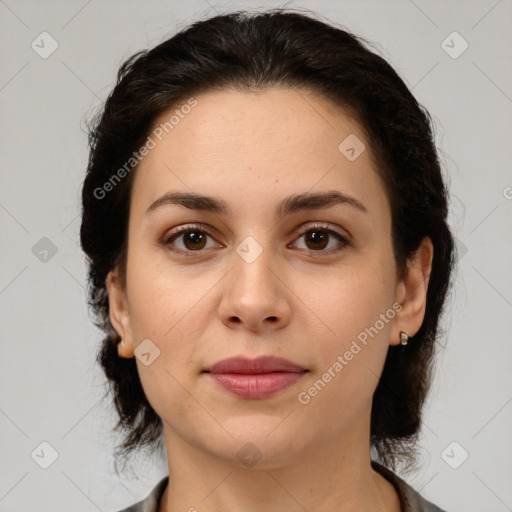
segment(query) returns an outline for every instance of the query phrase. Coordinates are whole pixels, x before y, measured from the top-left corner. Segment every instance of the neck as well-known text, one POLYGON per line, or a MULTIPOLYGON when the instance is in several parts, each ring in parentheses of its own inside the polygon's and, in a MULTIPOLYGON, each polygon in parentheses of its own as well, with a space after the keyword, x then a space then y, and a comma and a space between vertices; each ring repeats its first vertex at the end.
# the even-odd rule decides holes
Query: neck
POLYGON ((305 448, 286 460, 262 457, 253 467, 244 467, 239 460, 231 460, 199 449, 186 442, 165 426, 167 452, 169 456, 169 484, 162 498, 159 512, 193 511, 210 512, 240 510, 247 512, 292 510, 314 512, 347 512, 355 510, 378 510, 382 512, 400 512, 401 508, 396 490, 390 482, 371 467, 368 437, 360 434, 339 443, 333 443, 332 439, 325 443, 305 448))

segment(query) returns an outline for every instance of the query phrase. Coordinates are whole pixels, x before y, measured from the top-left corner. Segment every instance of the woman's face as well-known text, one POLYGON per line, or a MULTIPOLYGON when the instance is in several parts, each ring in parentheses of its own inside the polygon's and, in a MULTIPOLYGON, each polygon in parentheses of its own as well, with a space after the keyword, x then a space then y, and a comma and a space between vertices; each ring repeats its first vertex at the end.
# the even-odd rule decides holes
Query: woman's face
POLYGON ((260 467, 273 467, 316 449, 368 444, 371 402, 390 344, 398 345, 400 329, 415 335, 421 324, 424 305, 413 290, 414 305, 406 308, 407 282, 398 282, 392 248, 390 207, 361 127, 341 109, 318 95, 283 88, 255 93, 227 91, 198 95, 195 106, 184 110, 164 129, 157 126, 168 121, 176 109, 159 118, 151 135, 154 143, 135 173, 130 207, 126 290, 121 289, 113 272, 108 279, 112 323, 125 342, 119 353, 123 358, 137 356, 137 366, 147 399, 163 421, 167 443, 185 444, 242 466, 244 453, 259 458, 260 467), (232 356, 255 358, 264 355, 286 358, 302 369, 302 373, 279 373, 275 379, 289 387, 275 390, 267 377, 216 377, 204 371, 219 361, 232 356), (153 204, 165 195, 178 193, 211 198, 161 201, 153 204), (338 200, 324 201, 325 193, 339 193, 338 200), (218 383, 223 379, 236 386, 228 390, 218 383), (177 235, 177 228, 189 230, 177 235))

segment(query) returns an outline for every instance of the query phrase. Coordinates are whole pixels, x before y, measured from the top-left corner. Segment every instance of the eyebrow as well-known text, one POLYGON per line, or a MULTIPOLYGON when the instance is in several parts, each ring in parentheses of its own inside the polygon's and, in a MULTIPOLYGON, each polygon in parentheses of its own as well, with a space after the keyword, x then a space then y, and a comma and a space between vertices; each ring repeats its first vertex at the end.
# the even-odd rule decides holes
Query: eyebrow
MULTIPOLYGON (((289 214, 304 210, 327 208, 337 204, 346 204, 354 207, 362 212, 367 213, 367 209, 358 199, 338 191, 329 191, 320 193, 305 193, 292 195, 286 198, 275 208, 274 212, 275 216, 281 218, 289 214)), ((171 204, 180 205, 193 210, 211 212, 224 215, 230 215, 231 211, 227 203, 223 199, 201 195, 196 193, 176 192, 168 192, 155 200, 148 208, 145 213, 146 214, 153 212, 158 208, 164 205, 171 204)))

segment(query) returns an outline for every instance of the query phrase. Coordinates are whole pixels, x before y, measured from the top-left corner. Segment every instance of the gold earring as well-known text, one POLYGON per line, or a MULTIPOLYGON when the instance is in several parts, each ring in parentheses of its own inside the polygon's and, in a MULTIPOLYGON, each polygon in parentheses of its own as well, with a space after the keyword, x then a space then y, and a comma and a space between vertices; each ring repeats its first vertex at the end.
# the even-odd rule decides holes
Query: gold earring
POLYGON ((408 334, 402 331, 400 333, 400 342, 403 346, 407 345, 409 338, 408 334))

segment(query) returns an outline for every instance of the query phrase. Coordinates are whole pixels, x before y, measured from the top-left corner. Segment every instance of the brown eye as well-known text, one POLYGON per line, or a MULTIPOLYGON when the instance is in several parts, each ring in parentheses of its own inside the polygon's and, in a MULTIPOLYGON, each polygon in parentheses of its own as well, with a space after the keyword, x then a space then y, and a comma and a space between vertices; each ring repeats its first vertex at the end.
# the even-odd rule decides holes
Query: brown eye
POLYGON ((305 235, 305 242, 308 248, 315 250, 324 249, 328 244, 330 236, 325 230, 309 230, 305 235))
POLYGON ((203 249, 213 247, 216 245, 212 244, 207 248, 208 239, 214 240, 205 230, 194 226, 182 226, 169 236, 163 241, 164 245, 171 246, 171 250, 188 255, 190 253, 203 251, 203 249))
MULTIPOLYGON (((212 236, 204 229, 200 226, 181 226, 168 236, 163 242, 164 245, 169 246, 172 251, 185 256, 194 256, 194 253, 201 254, 206 249, 217 247, 221 248, 223 245, 216 244, 212 236), (208 247, 208 239, 212 240, 208 247)), ((297 246, 300 249, 312 252, 310 253, 329 254, 341 250, 350 244, 346 238, 335 230, 328 227, 320 226, 314 226, 302 232, 298 239, 304 238, 303 247, 297 246)))
POLYGON ((348 240, 339 233, 329 228, 321 226, 310 228, 302 233, 299 237, 299 239, 304 238, 304 247, 297 247, 300 249, 308 250, 314 252, 318 252, 329 253, 338 251, 349 245, 348 240), (333 246, 332 245, 337 239, 338 243, 333 246), (328 250, 324 250, 329 246, 328 250))
POLYGON ((198 250, 203 249, 206 243, 206 236, 202 232, 194 230, 195 231, 188 231, 181 235, 183 238, 183 243, 187 249, 192 250, 198 250))

